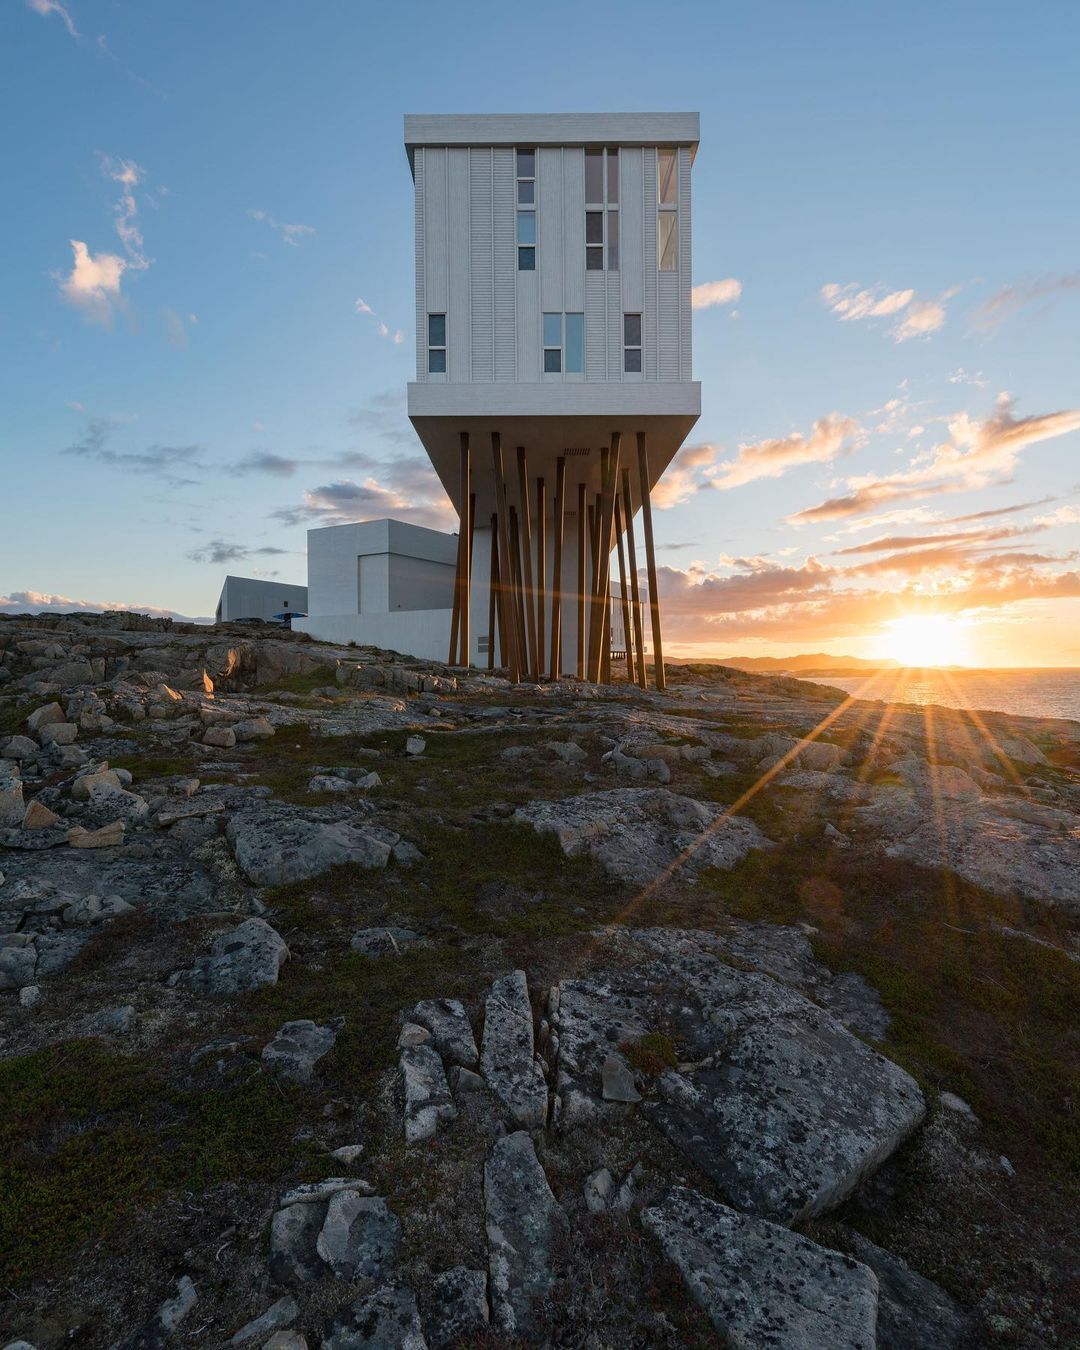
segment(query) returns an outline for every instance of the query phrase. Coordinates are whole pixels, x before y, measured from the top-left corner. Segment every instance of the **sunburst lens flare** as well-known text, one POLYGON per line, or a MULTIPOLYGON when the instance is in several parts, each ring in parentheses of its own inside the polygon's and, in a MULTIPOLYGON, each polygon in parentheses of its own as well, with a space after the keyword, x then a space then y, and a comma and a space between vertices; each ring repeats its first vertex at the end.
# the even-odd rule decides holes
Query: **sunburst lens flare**
POLYGON ((970 652, 968 630, 965 624, 949 616, 940 614, 912 614, 890 621, 878 655, 906 666, 916 667, 962 665, 970 661, 970 652))

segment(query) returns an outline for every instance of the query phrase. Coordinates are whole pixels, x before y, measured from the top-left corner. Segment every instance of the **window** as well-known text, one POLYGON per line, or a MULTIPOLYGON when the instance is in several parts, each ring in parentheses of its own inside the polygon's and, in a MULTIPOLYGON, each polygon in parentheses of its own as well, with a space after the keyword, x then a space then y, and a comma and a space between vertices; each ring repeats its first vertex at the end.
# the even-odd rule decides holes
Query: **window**
POLYGON ((585 150, 586 244, 586 271, 617 271, 619 267, 618 174, 619 162, 617 148, 585 150))
POLYGON ((584 315, 580 313, 544 313, 543 318, 543 371, 545 375, 560 374, 582 374, 584 369, 584 315))
POLYGON ((517 149, 516 154, 517 230, 518 270, 536 271, 536 149, 517 149))
POLYGON ((624 350, 624 371, 628 373, 640 373, 642 369, 642 317, 640 313, 625 313, 624 318, 624 330, 623 334, 624 350))
POLYGON ((446 313, 428 314, 428 373, 447 373, 446 325, 446 313))
POLYGON ((677 151, 673 148, 659 148, 657 154, 658 221, 658 267, 660 271, 673 272, 678 271, 677 151))

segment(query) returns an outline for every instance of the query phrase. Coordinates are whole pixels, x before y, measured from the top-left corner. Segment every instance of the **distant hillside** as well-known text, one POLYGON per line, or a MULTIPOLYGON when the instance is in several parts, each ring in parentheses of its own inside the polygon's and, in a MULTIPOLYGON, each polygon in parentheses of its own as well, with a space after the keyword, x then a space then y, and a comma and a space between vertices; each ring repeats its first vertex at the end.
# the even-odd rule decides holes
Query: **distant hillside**
POLYGON ((897 667, 899 663, 893 660, 870 660, 848 656, 834 656, 822 653, 801 655, 785 658, 763 657, 744 657, 722 658, 717 663, 750 672, 767 673, 795 672, 836 673, 843 671, 863 671, 897 667))

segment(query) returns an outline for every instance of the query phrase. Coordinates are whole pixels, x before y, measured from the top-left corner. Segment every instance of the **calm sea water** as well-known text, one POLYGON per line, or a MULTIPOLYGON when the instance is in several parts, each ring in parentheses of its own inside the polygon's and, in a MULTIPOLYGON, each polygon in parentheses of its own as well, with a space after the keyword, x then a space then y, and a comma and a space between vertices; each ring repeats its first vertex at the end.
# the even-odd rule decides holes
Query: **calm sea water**
POLYGON ((930 669, 911 669, 848 677, 819 676, 815 682, 833 686, 857 697, 918 704, 934 703, 946 707, 1001 711, 1027 716, 1080 719, 1080 670, 975 670, 949 671, 930 669))

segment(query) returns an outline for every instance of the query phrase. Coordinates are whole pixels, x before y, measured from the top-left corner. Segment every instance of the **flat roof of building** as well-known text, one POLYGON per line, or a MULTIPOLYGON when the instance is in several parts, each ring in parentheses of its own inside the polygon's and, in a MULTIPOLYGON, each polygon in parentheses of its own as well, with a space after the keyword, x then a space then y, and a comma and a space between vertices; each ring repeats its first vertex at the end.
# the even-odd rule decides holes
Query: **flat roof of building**
POLYGON ((624 112, 616 113, 410 114, 404 116, 404 141, 409 152, 419 146, 567 145, 584 144, 611 145, 687 145, 696 151, 700 135, 700 120, 698 112, 624 112))

